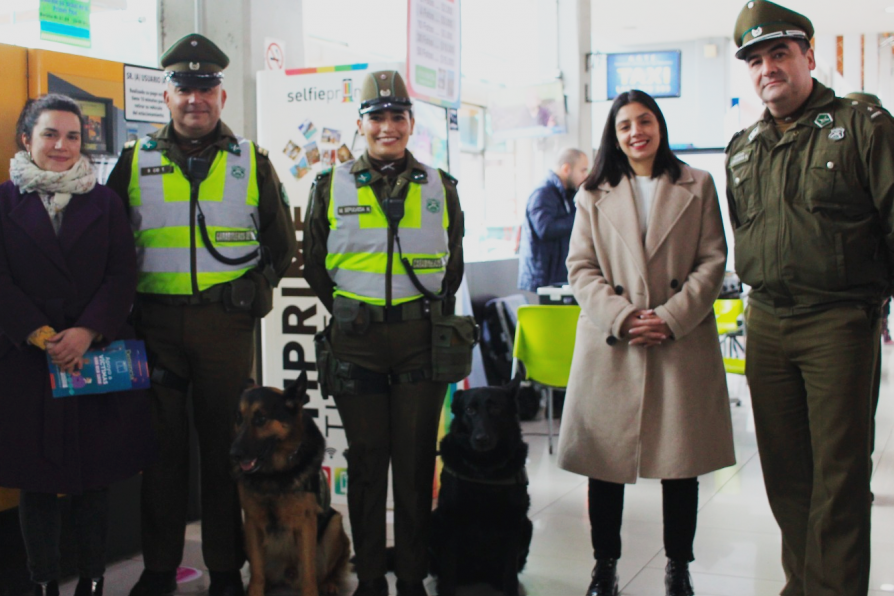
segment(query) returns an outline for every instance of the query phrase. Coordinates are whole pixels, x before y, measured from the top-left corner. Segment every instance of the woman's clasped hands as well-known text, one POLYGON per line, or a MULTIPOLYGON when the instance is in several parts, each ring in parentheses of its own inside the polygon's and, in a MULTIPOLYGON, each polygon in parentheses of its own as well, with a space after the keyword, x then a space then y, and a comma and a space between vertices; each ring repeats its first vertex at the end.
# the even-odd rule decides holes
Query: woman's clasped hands
POLYGON ((645 348, 660 345, 666 340, 672 338, 673 333, 665 321, 655 314, 654 310, 650 309, 636 310, 627 317, 621 327, 621 336, 629 341, 630 345, 640 346, 645 348))
POLYGON ((83 364, 82 359, 84 354, 98 335, 96 331, 83 327, 74 327, 61 331, 46 341, 47 352, 51 357, 53 362, 64 372, 71 373, 82 368, 83 364))

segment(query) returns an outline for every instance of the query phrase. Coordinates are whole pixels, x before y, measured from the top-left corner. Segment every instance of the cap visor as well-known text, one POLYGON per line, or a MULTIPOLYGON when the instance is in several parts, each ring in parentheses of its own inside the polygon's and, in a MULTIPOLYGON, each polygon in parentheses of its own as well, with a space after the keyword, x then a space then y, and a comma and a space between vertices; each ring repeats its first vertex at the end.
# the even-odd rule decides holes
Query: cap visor
POLYGON ((222 79, 216 76, 202 76, 177 74, 177 75, 170 77, 170 82, 176 87, 199 88, 212 88, 221 84, 222 79))
POLYGON ((765 43, 777 41, 784 39, 798 39, 808 41, 807 36, 801 32, 798 33, 786 31, 780 31, 765 35, 761 37, 753 39, 739 48, 735 54, 735 57, 740 60, 745 60, 749 52, 756 46, 765 43))
POLYGON ((408 102, 390 101, 386 100, 360 109, 360 113, 361 115, 374 112, 383 111, 398 111, 400 112, 410 110, 412 109, 412 103, 408 102))

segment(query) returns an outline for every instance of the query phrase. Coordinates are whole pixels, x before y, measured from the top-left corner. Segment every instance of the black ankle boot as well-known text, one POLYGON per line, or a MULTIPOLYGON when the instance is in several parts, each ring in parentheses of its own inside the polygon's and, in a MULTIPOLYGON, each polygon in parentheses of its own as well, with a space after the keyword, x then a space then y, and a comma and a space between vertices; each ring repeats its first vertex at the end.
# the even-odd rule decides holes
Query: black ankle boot
POLYGON ((691 577, 688 568, 688 562, 669 559, 666 568, 666 575, 665 579, 666 591, 666 596, 694 596, 691 577))
POLYGON ((36 583, 34 586, 34 596, 59 596, 59 587, 58 582, 54 580, 45 584, 36 583))
POLYGON ((617 596, 618 590, 617 559, 611 558, 597 559, 597 561, 592 572, 592 579, 585 596, 617 596))
POLYGON ((74 592, 74 596, 102 596, 103 592, 104 578, 102 577, 93 579, 81 577, 74 592))

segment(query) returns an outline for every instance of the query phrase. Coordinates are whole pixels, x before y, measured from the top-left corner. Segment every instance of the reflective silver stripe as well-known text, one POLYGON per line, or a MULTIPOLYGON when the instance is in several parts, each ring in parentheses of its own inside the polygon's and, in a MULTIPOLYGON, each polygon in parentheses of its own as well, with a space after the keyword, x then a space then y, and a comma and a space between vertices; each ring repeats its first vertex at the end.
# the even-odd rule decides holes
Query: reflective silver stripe
MULTIPOLYGON (((191 272, 189 253, 189 248, 151 248, 140 248, 142 259, 140 271, 144 273, 187 273, 191 272)), ((253 267, 251 262, 245 264, 233 266, 218 262, 205 248, 199 248, 196 255, 197 263, 197 269, 200 273, 217 273, 253 267)), ((236 247, 219 247, 215 247, 222 256, 233 258, 239 258, 254 249, 246 246, 236 247)))
MULTIPOLYGON (((384 275, 366 272, 338 269, 331 273, 333 281, 338 288, 360 296, 384 300, 386 298, 385 291, 384 275)), ((408 275, 393 275, 392 280, 392 299, 397 299, 420 295, 420 293, 412 283, 408 275)), ((440 292, 444 274, 440 272, 428 274, 416 274, 422 285, 434 293, 440 292)))

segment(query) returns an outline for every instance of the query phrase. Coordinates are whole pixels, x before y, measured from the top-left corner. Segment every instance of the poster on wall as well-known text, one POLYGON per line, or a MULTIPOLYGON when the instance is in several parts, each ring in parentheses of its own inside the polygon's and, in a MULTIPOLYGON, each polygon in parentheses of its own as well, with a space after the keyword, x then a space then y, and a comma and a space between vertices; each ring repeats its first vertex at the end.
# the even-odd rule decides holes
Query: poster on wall
MULTIPOLYGON (((368 72, 398 67, 394 65, 356 64, 326 68, 285 70, 286 72, 260 71, 257 80, 258 143, 266 149, 288 196, 300 243, 310 189, 318 174, 355 158, 364 151, 363 137, 356 133, 362 81, 368 72)), ((327 452, 323 464, 336 502, 345 502, 347 489, 347 464, 344 455, 347 443, 333 399, 321 397, 318 387, 313 337, 328 323, 329 315, 303 278, 303 264, 300 257, 291 267, 275 292, 273 311, 262 320, 262 339, 264 350, 262 375, 266 385, 281 387, 298 378, 303 370, 308 373, 310 402, 305 409, 315 420, 327 440, 327 452)), ((417 125, 409 150, 421 160, 446 169, 447 161, 447 109, 415 101, 417 125)))
POLYGON ((460 0, 408 0, 408 31, 407 78, 410 95, 428 102, 446 107, 458 108, 460 104, 460 78, 461 40, 460 0))
POLYGON ((55 42, 87 48, 91 47, 90 17, 91 7, 91 0, 39 0, 40 39, 55 42))
POLYGON ((522 88, 509 88, 492 91, 489 97, 488 108, 490 115, 493 139, 500 140, 529 137, 542 137, 566 133, 566 115, 564 90, 561 80, 522 88))
POLYGON ((681 51, 664 51, 662 52, 649 52, 608 54, 607 59, 607 97, 612 100, 621 93, 634 89, 644 91, 655 98, 680 97, 681 91, 680 79, 681 65, 681 51))

